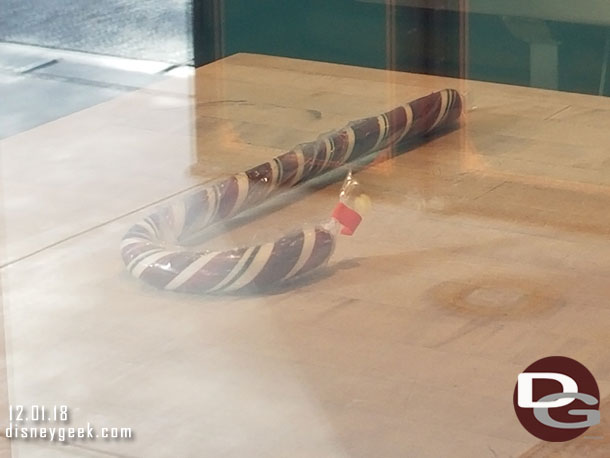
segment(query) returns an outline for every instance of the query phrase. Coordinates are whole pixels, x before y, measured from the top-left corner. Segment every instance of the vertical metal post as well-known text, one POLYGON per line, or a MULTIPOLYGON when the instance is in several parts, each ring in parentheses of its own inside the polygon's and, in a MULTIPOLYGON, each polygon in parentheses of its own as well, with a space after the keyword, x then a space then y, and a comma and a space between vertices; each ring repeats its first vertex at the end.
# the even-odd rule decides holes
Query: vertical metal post
POLYGON ((604 95, 605 91, 605 85, 607 77, 607 72, 608 62, 610 51, 610 28, 608 28, 606 32, 606 38, 605 43, 602 60, 602 66, 600 76, 599 95, 604 95))
POLYGON ((387 0, 386 5, 386 32, 385 36, 386 46, 386 69, 391 70, 397 70, 397 50, 396 17, 396 9, 395 0, 387 0))
POLYGON ((223 0, 192 0, 192 19, 194 62, 195 66, 198 67, 222 58, 224 54, 223 25, 223 0))
POLYGON ((459 43, 459 77, 467 80, 468 76, 469 42, 468 29, 469 0, 460 0, 458 13, 459 17, 458 37, 459 43))

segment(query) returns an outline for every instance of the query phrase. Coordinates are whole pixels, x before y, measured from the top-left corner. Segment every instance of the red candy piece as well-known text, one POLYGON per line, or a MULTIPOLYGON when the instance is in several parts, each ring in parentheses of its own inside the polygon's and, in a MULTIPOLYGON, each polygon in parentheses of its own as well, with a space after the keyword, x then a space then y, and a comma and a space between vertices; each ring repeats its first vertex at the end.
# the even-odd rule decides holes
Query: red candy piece
POLYGON ((338 221, 342 225, 341 234, 346 235, 353 235, 356 229, 362 220, 362 217, 355 211, 344 204, 339 202, 332 212, 332 217, 338 221))

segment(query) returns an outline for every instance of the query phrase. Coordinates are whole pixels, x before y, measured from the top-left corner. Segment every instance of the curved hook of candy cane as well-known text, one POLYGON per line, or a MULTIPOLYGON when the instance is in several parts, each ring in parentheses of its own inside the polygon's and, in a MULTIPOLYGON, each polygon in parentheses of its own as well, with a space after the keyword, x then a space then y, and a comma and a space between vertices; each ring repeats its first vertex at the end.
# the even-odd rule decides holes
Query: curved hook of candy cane
POLYGON ((306 182, 327 172, 409 139, 428 134, 454 123, 462 112, 462 102, 458 91, 446 89, 418 99, 377 116, 350 122, 343 128, 320 136, 317 140, 299 145, 293 149, 269 161, 210 185, 203 185, 195 191, 159 209, 129 229, 121 243, 122 258, 131 274, 158 288, 193 293, 214 293, 238 291, 247 288, 263 289, 309 272, 327 263, 334 249, 339 228, 333 223, 308 227, 269 243, 220 251, 192 251, 181 245, 182 241, 198 234, 217 223, 224 222, 247 210, 251 210, 280 192, 306 182))

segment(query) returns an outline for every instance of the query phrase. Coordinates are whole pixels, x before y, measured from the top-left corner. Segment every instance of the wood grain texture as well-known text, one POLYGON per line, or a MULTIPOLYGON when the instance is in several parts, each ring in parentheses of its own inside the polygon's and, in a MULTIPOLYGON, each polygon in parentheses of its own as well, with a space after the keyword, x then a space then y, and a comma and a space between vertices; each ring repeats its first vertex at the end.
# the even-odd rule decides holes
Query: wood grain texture
MULTIPOLYGON (((13 264, 1 269, 12 403, 66 403, 75 409, 75 425, 94 419, 102 425, 133 426, 138 438, 128 443, 98 442, 91 446, 101 454, 155 457, 174 456, 426 457, 603 456, 607 447, 608 401, 601 406, 604 424, 587 432, 605 439, 579 439, 570 444, 542 445, 518 423, 511 400, 518 373, 540 357, 558 354, 578 359, 596 376, 603 399, 610 395, 609 343, 610 249, 608 242, 610 191, 609 99, 598 97, 241 53, 199 69, 190 83, 173 79, 0 142, 4 241, 13 264), (393 156, 386 151, 356 175, 371 196, 373 207, 354 236, 340 240, 329 267, 317 275, 267 295, 215 298, 160 292, 142 285, 125 274, 118 248, 122 234, 156 205, 195 184, 244 170, 350 120, 378 113, 446 86, 466 93, 468 110, 461 128, 393 156)), ((307 189, 241 225, 223 228, 208 244, 217 248, 246 243, 328 216, 336 202, 340 183, 307 189)), ((23 444, 14 444, 21 457, 37 456, 23 444)))

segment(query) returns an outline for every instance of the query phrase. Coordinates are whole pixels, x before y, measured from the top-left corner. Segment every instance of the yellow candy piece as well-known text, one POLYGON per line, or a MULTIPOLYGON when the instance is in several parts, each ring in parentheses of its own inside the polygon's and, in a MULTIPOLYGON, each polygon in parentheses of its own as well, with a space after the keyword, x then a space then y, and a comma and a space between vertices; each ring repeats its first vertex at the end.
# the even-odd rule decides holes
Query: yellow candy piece
POLYGON ((371 200, 367 194, 361 194, 355 198, 354 203, 355 211, 362 216, 369 211, 372 205, 371 200))

